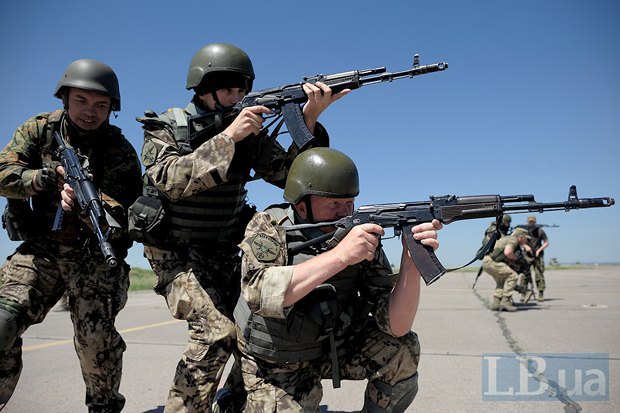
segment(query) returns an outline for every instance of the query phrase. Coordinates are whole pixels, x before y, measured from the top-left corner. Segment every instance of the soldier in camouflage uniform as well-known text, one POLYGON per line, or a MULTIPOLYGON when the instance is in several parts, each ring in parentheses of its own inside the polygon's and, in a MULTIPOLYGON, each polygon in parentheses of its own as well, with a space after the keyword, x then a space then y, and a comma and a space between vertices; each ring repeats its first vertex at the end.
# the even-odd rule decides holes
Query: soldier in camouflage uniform
MULTIPOLYGON (((500 237, 509 235, 512 229, 511 226, 512 217, 508 214, 503 214, 500 222, 499 229, 499 233, 500 237)), ((477 252, 477 257, 485 247, 493 235, 497 230, 497 225, 496 221, 492 221, 489 225, 485 231, 484 237, 480 248, 477 252)), ((474 286, 479 278, 483 271, 482 265, 479 269, 475 279, 474 286)))
MULTIPOLYGON (((239 348, 242 352, 242 370, 248 397, 245 411, 250 413, 289 412, 318 412, 322 394, 321 380, 331 377, 338 388, 340 379, 367 380, 363 412, 403 412, 412 402, 417 392, 418 368, 420 349, 417 335, 410 330, 418 307, 421 277, 404 244, 399 273, 395 275, 379 243, 384 230, 376 224, 357 225, 336 245, 324 241, 309 247, 307 241, 333 231, 332 227, 296 228, 297 224, 333 221, 351 214, 359 191, 357 167, 347 155, 330 148, 313 148, 299 155, 293 163, 285 187, 284 198, 291 203, 271 206, 266 211, 256 214, 248 226, 241 247, 243 251, 241 295, 234 314, 238 329, 239 348)), ((437 232, 442 226, 438 220, 413 227, 414 238, 434 249, 438 248, 437 232)))
POLYGON ((64 109, 38 114, 17 129, 11 141, 0 153, 0 195, 9 198, 3 220, 11 239, 23 241, 1 269, 5 282, 0 289, 0 410, 9 401, 21 372, 22 335, 30 325, 41 322, 66 291, 74 333, 74 342, 86 388, 85 402, 90 412, 121 412, 126 399, 119 393, 123 353, 126 347, 114 324, 116 315, 126 304, 129 266, 123 262, 131 243, 128 237, 126 210, 139 195, 141 186, 139 161, 136 152, 118 128, 109 124, 109 113, 120 110, 120 97, 117 77, 110 67, 96 60, 80 59, 70 64, 59 81, 54 95, 63 101, 64 109), (56 144, 51 135, 58 131, 85 161, 109 217, 111 234, 109 240, 116 253, 119 265, 111 269, 105 261, 87 217, 72 206, 75 196, 69 185, 64 182, 64 170, 56 157, 56 144), (64 211, 61 231, 51 232, 52 225, 59 203, 64 211))
MULTIPOLYGON (((255 211, 246 201, 246 183, 259 178, 283 188, 290 163, 299 151, 294 143, 287 152, 262 129, 263 115, 271 112, 264 106, 245 107, 230 124, 221 121, 222 110, 231 107, 251 91, 255 75, 250 58, 244 51, 230 44, 209 44, 198 51, 191 61, 185 86, 196 93, 186 109, 174 108, 160 115, 148 110, 141 120, 145 130, 142 160, 146 170, 144 195, 132 207, 130 223, 135 239, 145 244, 145 255, 158 278, 154 291, 165 297, 173 317, 188 321, 188 345, 178 365, 165 407, 165 412, 206 412, 213 400, 226 363, 235 347, 236 341, 232 312, 239 290, 239 244, 246 224, 255 211)), ((317 120, 321 112, 349 90, 332 95, 329 86, 318 84, 303 86, 310 99, 303 109, 306 126, 316 136, 316 145, 328 145, 327 133, 317 120)), ((240 371, 233 367, 230 389, 244 404, 245 398, 240 371)))
POLYGON ((542 302, 544 299, 544 292, 546 285, 544 275, 545 268, 544 257, 544 250, 549 246, 548 236, 541 226, 537 225, 537 221, 535 216, 528 216, 526 229, 527 229, 531 238, 529 244, 534 252, 534 259, 532 262, 535 272, 535 282, 538 292, 537 301, 542 302))
POLYGON ((522 263, 520 262, 523 258, 519 256, 518 250, 522 248, 527 252, 531 253, 531 249, 528 244, 529 236, 527 231, 521 228, 517 228, 511 235, 500 238, 495 245, 493 251, 484 257, 482 266, 483 270, 492 276, 496 282, 496 287, 494 291, 492 304, 490 308, 494 311, 517 311, 518 308, 513 305, 512 296, 515 290, 524 295, 523 301, 527 302, 531 296, 532 292, 528 290, 526 286, 517 285, 518 277, 522 263))

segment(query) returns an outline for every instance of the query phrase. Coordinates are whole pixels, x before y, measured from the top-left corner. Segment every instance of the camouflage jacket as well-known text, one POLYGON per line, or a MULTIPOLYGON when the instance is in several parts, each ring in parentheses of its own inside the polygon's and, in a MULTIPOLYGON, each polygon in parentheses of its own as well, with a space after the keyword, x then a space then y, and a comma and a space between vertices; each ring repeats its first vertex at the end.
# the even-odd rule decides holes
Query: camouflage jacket
MULTIPOLYGON (((283 189, 290 164, 300 151, 293 143, 287 152, 275 140, 270 142, 266 133, 249 137, 236 143, 224 133, 203 137, 199 143, 191 142, 191 150, 184 149, 181 144, 175 137, 176 127, 172 113, 173 109, 169 109, 166 113, 157 117, 139 119, 144 125, 144 144, 141 158, 146 170, 147 176, 157 189, 173 202, 215 187, 224 182, 247 182, 253 179, 250 175, 251 170, 260 173, 256 176, 283 189)), ((182 112, 188 117, 192 117, 192 128, 199 131, 204 125, 198 116, 206 112, 192 101, 182 112)), ((317 137, 317 146, 326 146, 328 142, 327 132, 318 122, 314 133, 317 137)))
MULTIPOLYGON (((278 224, 278 219, 266 212, 256 214, 247 227, 244 241, 239 245, 243 252, 242 267, 241 293, 251 311, 259 316, 280 319, 288 318, 290 312, 295 310, 295 305, 288 307, 283 306, 284 295, 290 283, 295 265, 323 252, 329 248, 326 243, 289 257, 288 245, 295 238, 297 242, 302 242, 298 235, 287 234, 283 226, 278 224)), ((345 302, 340 302, 341 310, 345 313, 347 308, 365 309, 364 314, 372 313, 380 329, 388 334, 392 334, 389 325, 389 297, 398 277, 392 270, 389 262, 381 247, 372 263, 367 261, 349 267, 326 282, 335 286, 341 301, 341 293, 351 289, 355 292, 345 302), (342 279, 341 274, 347 278, 342 279), (343 285, 344 280, 348 285, 343 285)), ((337 325, 337 337, 346 333, 342 330, 355 331, 361 327, 349 324, 352 320, 342 319, 337 325)), ((310 239, 318 235, 318 229, 303 232, 302 238, 310 239)), ((353 320, 354 323, 363 323, 366 319, 365 315, 363 319, 353 320)), ((289 216, 295 216, 290 208, 285 212, 289 216)))
POLYGON ((121 230, 115 233, 112 240, 115 248, 127 249, 130 245, 126 235, 127 223, 126 210, 140 194, 142 186, 140 164, 135 150, 122 134, 120 129, 111 125, 98 135, 85 137, 71 136, 60 123, 65 113, 62 109, 51 113, 42 113, 33 117, 17 128, 12 139, 0 153, 0 196, 16 199, 32 199, 32 208, 43 224, 41 236, 64 243, 82 242, 86 238, 95 238, 75 210, 63 217, 63 230, 58 233, 50 232, 59 201, 59 193, 35 193, 32 184, 33 178, 42 167, 44 162, 57 159, 54 151, 56 145, 51 142, 49 129, 63 127, 67 141, 88 164, 88 169, 93 176, 93 183, 99 191, 105 209, 121 225, 121 230))
POLYGON ((513 235, 504 236, 497 241, 492 252, 490 252, 490 256, 494 261, 499 262, 503 262, 512 266, 514 262, 508 259, 504 254, 504 250, 507 245, 511 245, 514 251, 520 249, 519 243, 517 237, 513 235))

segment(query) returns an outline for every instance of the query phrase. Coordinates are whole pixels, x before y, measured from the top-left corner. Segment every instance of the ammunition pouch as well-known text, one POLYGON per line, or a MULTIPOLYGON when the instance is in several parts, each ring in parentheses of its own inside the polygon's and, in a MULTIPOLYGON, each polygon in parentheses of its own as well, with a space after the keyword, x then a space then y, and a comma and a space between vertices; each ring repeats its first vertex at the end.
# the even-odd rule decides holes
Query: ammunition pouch
POLYGON ((294 308, 287 320, 288 332, 291 338, 300 343, 314 343, 318 340, 325 337, 329 333, 333 331, 335 321, 339 313, 339 309, 336 290, 332 284, 321 284, 294 305, 294 308))
POLYGON ((158 197, 146 196, 142 195, 136 200, 128 210, 128 232, 131 239, 142 244, 152 246, 161 246, 167 238, 165 232, 166 223, 165 218, 166 214, 162 200, 158 197))
POLYGON ((30 241, 39 238, 43 235, 43 224, 38 216, 34 212, 31 207, 29 200, 13 199, 7 199, 7 203, 2 218, 2 226, 7 232, 9 239, 13 241, 30 241))
POLYGON ((335 355, 334 325, 339 313, 336 290, 332 285, 322 284, 301 300, 296 303, 286 319, 264 318, 251 312, 243 296, 240 296, 234 311, 234 318, 241 331, 244 351, 273 363, 296 363, 316 360, 324 356, 327 345, 333 348, 331 353, 335 355))

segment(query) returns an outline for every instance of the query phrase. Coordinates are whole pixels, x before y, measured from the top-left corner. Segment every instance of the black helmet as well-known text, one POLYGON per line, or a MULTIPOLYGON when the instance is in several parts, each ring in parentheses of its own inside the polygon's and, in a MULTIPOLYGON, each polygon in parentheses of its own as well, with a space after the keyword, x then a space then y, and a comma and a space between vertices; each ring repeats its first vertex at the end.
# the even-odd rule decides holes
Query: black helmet
POLYGON ((305 195, 315 195, 338 198, 349 198, 356 197, 359 193, 359 182, 358 171, 352 159, 340 151, 326 147, 319 147, 306 150, 296 157, 289 170, 284 192, 284 199, 293 204, 298 203, 305 195))
POLYGON ((120 111, 121 105, 118 79, 114 71, 108 66, 100 61, 89 59, 80 59, 71 63, 66 69, 57 84, 54 94, 55 97, 62 99, 65 87, 72 87, 99 92, 110 96, 112 100, 111 110, 116 111, 120 111))
POLYGON ((232 44, 218 43, 213 43, 205 46, 198 51, 192 58, 188 72, 186 84, 187 89, 195 89, 199 95, 230 87, 238 87, 250 92, 252 87, 255 76, 251 60, 245 52, 232 44))

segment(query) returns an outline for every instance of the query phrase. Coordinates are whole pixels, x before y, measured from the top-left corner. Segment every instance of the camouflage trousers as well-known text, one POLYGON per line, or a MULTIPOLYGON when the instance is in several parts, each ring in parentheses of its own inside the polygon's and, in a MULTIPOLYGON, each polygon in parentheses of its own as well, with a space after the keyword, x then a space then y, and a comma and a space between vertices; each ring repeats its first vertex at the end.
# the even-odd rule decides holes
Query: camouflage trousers
MULTIPOLYGON (((126 346, 114 325, 116 316, 126 303, 129 284, 129 267, 121 261, 119 266, 111 270, 100 256, 91 257, 87 251, 70 247, 47 246, 26 242, 21 244, 0 270, 5 283, 0 288, 0 304, 17 316, 18 338, 33 324, 41 323, 66 290, 71 319, 74 329, 74 345, 79 360, 86 389, 85 402, 91 412, 121 412, 126 400, 119 392, 122 367, 122 356, 126 346)), ((17 384, 22 368, 22 339, 17 338, 11 349, 0 351, 0 409, 8 402, 17 384)), ((36 395, 36 388, 31 391, 36 395)))
MULTIPOLYGON (((177 366, 174 378, 165 406, 165 412, 209 412, 226 364, 236 346, 236 331, 232 316, 232 307, 237 298, 240 285, 238 266, 240 260, 238 256, 204 257, 192 250, 188 253, 180 253, 145 247, 145 254, 158 278, 155 288, 156 292, 165 297, 169 310, 174 318, 187 321, 189 338, 185 351, 177 366)), ((240 369, 236 363, 228 379, 227 386, 233 394, 240 394, 239 398, 245 398, 240 369)))
MULTIPOLYGON (((532 277, 535 285, 533 287, 538 291, 543 291, 546 289, 546 285, 544 275, 545 266, 544 261, 544 256, 540 260, 536 260, 531 266, 530 269, 533 269, 532 277)), ((522 277, 519 283, 519 285, 527 287, 529 281, 526 277, 522 277)))
MULTIPOLYGON (((380 331, 375 324, 370 324, 368 329, 364 329, 361 334, 339 349, 338 365, 341 380, 368 380, 365 395, 363 412, 402 412, 410 405, 417 392, 417 372, 420 355, 420 347, 417 335, 413 331, 398 339, 380 331)), ((319 406, 323 395, 321 380, 331 378, 332 366, 329 356, 319 361, 275 365, 244 354, 241 361, 242 373, 248 395, 245 413, 291 412, 300 413, 316 413, 321 411, 319 406)))
POLYGON ((535 272, 535 279, 536 287, 538 291, 543 291, 546 289, 546 285, 544 275, 545 267, 544 260, 544 256, 540 255, 534 263, 533 267, 535 272))
POLYGON ((503 262, 495 262, 488 254, 483 258, 482 265, 483 270, 492 276, 496 282, 496 287, 493 296, 498 298, 507 297, 511 298, 516 284, 518 280, 518 274, 507 264, 503 262))

